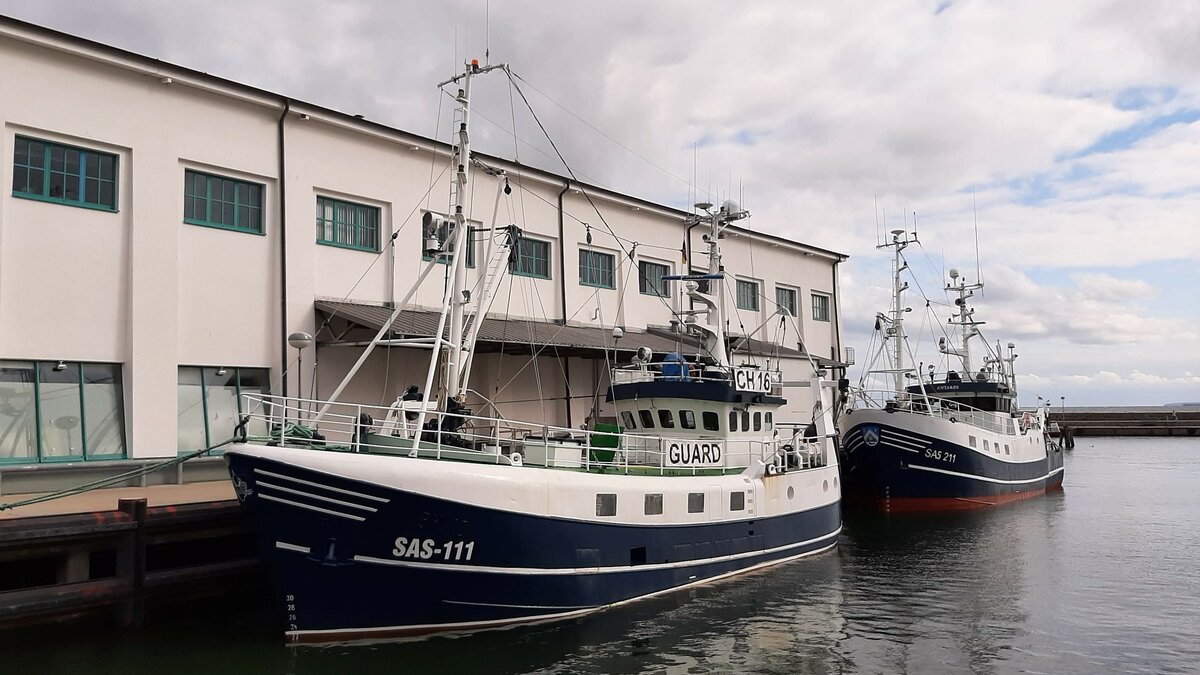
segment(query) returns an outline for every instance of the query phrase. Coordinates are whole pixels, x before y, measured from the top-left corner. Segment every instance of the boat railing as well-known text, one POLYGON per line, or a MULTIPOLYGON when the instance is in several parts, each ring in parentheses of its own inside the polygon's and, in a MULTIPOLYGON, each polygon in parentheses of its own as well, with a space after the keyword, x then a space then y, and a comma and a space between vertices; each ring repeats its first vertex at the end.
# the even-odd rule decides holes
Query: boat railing
POLYGON ((656 361, 615 367, 611 371, 611 382, 615 385, 644 382, 666 381, 671 382, 716 382, 735 385, 738 370, 764 373, 771 389, 777 389, 782 381, 782 372, 777 369, 768 369, 751 366, 735 367, 718 366, 676 361, 656 361))
POLYGON ((329 403, 321 400, 243 393, 243 417, 248 440, 274 445, 334 451, 400 454, 427 458, 514 465, 533 465, 553 468, 640 473, 697 473, 716 470, 741 470, 758 460, 788 468, 811 468, 828 465, 832 460, 823 439, 804 439, 799 431, 768 440, 733 438, 670 437, 633 433, 579 429, 470 414, 450 413, 431 409, 432 403, 408 400, 409 408, 333 402, 317 421, 315 413, 329 403), (389 417, 419 416, 421 406, 426 406, 424 428, 389 424, 389 417), (455 424, 462 424, 453 432, 447 428, 455 424))
POLYGON ((993 432, 1011 434, 1015 433, 1016 423, 1011 414, 981 410, 954 400, 919 394, 907 393, 898 394, 893 390, 862 390, 858 392, 857 400, 866 406, 930 416, 968 424, 993 432))

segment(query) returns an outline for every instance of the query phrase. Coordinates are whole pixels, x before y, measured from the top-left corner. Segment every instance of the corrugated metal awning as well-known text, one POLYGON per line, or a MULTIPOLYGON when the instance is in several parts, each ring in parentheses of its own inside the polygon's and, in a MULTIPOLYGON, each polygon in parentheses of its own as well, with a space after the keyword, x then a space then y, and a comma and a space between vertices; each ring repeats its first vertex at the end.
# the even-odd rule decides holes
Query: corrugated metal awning
MULTIPOLYGON (((480 329, 478 341, 479 352, 493 352, 502 349, 508 353, 530 352, 543 348, 551 348, 559 352, 565 351, 572 355, 597 356, 600 352, 617 350, 630 353, 642 346, 648 347, 658 354, 680 351, 686 354, 694 354, 699 344, 694 337, 674 334, 665 328, 652 328, 647 330, 625 329, 621 340, 614 342, 610 328, 587 326, 563 325, 548 321, 487 317, 480 329)), ((377 332, 390 317, 393 310, 383 306, 331 301, 317 301, 314 308, 326 317, 338 317, 377 332)), ((433 337, 441 314, 428 310, 402 310, 391 325, 391 338, 433 337)), ((734 344, 739 346, 738 353, 796 358, 804 358, 804 352, 754 339, 732 338, 734 344)), ((829 359, 813 356, 814 361, 825 368, 836 364, 829 359)), ((329 331, 319 331, 317 337, 320 342, 331 343, 329 331)))

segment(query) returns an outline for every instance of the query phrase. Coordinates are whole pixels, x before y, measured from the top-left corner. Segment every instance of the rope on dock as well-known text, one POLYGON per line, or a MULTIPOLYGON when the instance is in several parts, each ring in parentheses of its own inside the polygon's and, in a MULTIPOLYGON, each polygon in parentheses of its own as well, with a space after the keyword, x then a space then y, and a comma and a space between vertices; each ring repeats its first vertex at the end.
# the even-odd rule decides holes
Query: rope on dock
POLYGON ((241 439, 235 436, 223 442, 160 462, 144 466, 127 472, 47 494, 11 503, 0 504, 0 511, 12 509, 28 505, 80 494, 93 490, 109 487, 128 480, 153 473, 204 455, 241 439))

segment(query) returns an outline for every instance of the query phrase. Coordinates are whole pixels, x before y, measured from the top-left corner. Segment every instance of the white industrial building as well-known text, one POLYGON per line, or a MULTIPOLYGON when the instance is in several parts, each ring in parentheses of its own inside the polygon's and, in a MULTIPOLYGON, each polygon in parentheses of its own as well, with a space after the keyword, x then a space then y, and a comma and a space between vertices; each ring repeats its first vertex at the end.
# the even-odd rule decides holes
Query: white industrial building
MULTIPOLYGON (((313 104, 7 18, 0 18, 0 264, 0 477, 53 465, 87 466, 166 457, 224 440, 232 433, 239 391, 261 391, 320 397, 332 391, 423 267, 420 220, 425 210, 444 211, 449 201, 448 145, 313 104), (287 335, 299 331, 315 335, 315 344, 302 352, 288 346, 287 335)), ((686 273, 687 213, 491 156, 483 162, 505 172, 513 194, 504 195, 500 178, 476 171, 470 219, 490 225, 499 194, 499 223, 523 228, 520 256, 482 333, 472 378, 473 407, 552 424, 580 427, 603 399, 608 364, 640 346, 687 352, 669 323, 682 301, 676 289, 657 280, 664 274, 686 273), (586 196, 593 199, 619 241, 601 224, 586 196), (614 343, 611 327, 622 326, 625 336, 614 343)), ((725 268, 738 279, 729 331, 744 335, 767 323, 746 345, 797 379, 810 372, 795 325, 809 354, 835 369, 844 361, 838 319, 838 253, 767 234, 734 228, 723 243, 725 268), (796 316, 795 321, 775 321, 781 302, 796 316)), ((423 376, 430 352, 394 346, 376 350, 341 399, 385 404, 423 376)), ((441 303, 444 275, 434 273, 391 328, 395 338, 431 335, 441 303)), ((785 391, 797 419, 809 417, 810 394, 785 391)), ((700 232, 692 232, 694 251, 703 251, 700 232)))

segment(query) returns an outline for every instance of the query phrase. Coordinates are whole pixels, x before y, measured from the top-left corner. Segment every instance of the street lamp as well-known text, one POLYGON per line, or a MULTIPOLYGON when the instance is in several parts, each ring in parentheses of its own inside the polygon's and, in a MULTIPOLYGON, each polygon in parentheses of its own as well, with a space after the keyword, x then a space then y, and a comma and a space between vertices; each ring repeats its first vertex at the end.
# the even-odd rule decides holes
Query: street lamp
POLYGON ((297 379, 298 397, 301 408, 303 411, 303 368, 302 361, 303 351, 312 341, 312 336, 305 332, 299 331, 293 333, 288 336, 288 344, 298 350, 297 365, 297 379))
POLYGON ((1060 415, 1065 417, 1065 396, 1060 396, 1060 415))

